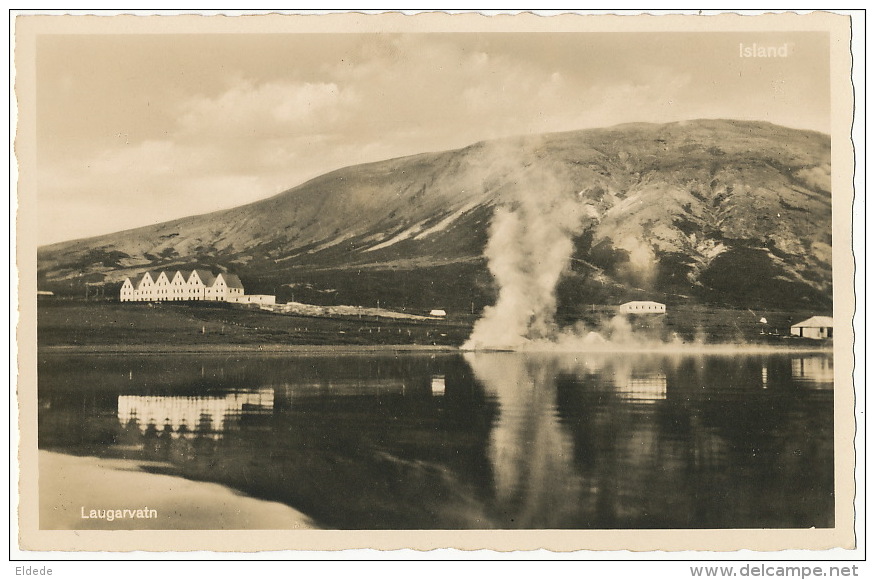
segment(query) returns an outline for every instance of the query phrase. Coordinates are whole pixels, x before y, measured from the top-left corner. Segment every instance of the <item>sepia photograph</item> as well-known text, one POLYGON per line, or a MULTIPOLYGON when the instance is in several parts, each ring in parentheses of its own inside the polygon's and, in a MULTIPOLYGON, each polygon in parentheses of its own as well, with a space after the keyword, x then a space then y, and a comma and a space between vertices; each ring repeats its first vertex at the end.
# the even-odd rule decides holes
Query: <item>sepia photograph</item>
POLYGON ((217 16, 22 14, 14 18, 18 295, 17 366, 18 546, 22 551, 96 551, 422 549, 499 550, 815 550, 855 548, 854 268, 850 242, 854 163, 852 150, 851 15, 818 12, 805 14, 614 16, 607 15, 357 14, 217 16))

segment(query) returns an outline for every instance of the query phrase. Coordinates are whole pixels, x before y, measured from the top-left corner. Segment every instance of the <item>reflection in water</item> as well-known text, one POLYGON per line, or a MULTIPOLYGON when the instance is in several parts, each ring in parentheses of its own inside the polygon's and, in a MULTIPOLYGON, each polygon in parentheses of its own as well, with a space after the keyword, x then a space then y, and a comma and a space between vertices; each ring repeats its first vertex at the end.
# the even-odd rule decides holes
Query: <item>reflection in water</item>
POLYGON ((830 355, 656 355, 477 353, 434 355, 369 354, 332 356, 253 356, 231 360, 225 356, 187 355, 156 357, 46 356, 39 366, 39 441, 41 448, 75 453, 162 461, 168 473, 223 484, 260 498, 283 502, 304 512, 321 526, 346 529, 575 528, 582 529, 828 527, 834 523, 832 362, 830 355))
POLYGON ((808 356, 806 357, 795 357, 791 359, 791 367, 793 379, 807 384, 818 385, 831 386, 834 380, 834 374, 833 361, 832 357, 824 356, 808 356))
POLYGON ((537 528, 562 526, 564 516, 569 513, 568 507, 578 499, 580 482, 570 461, 573 454, 571 436, 560 426, 556 404, 556 367, 509 353, 467 353, 464 357, 488 394, 499 403, 499 416, 491 431, 489 455, 493 469, 497 507, 504 527, 537 528))
POLYGON ((666 398, 667 386, 667 379, 665 374, 661 373, 652 373, 639 376, 633 376, 622 382, 618 382, 616 385, 619 392, 623 397, 631 401, 644 402, 653 402, 666 398))
POLYGON ((432 395, 437 396, 443 396, 446 390, 445 377, 442 375, 436 375, 431 377, 431 391, 432 395))
POLYGON ((194 432, 200 435, 219 437, 223 431, 232 429, 244 413, 251 414, 260 414, 271 411, 273 407, 273 389, 262 389, 254 392, 229 393, 223 396, 157 396, 123 395, 118 397, 118 418, 121 425, 126 428, 136 427, 144 435, 151 426, 162 425, 165 432, 176 438, 187 433, 194 432))

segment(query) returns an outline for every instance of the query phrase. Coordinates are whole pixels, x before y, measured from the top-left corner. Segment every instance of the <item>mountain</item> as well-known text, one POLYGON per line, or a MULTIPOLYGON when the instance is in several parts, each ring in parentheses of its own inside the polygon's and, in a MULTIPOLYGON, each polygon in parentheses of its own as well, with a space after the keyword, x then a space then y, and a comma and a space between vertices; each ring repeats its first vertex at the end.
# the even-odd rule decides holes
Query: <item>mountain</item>
POLYGON ((823 134, 750 121, 702 120, 665 124, 639 124, 484 141, 459 150, 424 154, 338 169, 270 198, 240 207, 121 232, 38 248, 38 272, 40 288, 73 291, 81 283, 118 283, 128 275, 150 269, 199 266, 239 273, 249 292, 267 292, 306 301, 370 304, 379 299, 388 307, 482 307, 496 297, 484 255, 493 211, 500 206, 512 209, 528 196, 573 198, 592 207, 593 219, 573 232, 574 255, 559 287, 560 303, 612 303, 636 297, 719 303, 742 308, 769 306, 828 309, 832 304, 830 138, 823 134))

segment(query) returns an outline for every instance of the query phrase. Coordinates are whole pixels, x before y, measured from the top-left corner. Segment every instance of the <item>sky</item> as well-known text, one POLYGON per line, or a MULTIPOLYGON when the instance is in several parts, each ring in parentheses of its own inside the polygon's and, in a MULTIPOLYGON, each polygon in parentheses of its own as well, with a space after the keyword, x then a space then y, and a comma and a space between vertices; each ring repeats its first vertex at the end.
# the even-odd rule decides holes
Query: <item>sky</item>
POLYGON ((39 35, 35 47, 38 241, 43 244, 107 233, 240 205, 275 195, 328 171, 342 167, 424 152, 447 150, 498 137, 609 126, 627 122, 664 122, 703 118, 753 119, 829 133, 829 37, 824 33, 539 33, 287 34, 147 34, 39 35), (787 58, 740 58, 739 43, 790 47, 787 58))

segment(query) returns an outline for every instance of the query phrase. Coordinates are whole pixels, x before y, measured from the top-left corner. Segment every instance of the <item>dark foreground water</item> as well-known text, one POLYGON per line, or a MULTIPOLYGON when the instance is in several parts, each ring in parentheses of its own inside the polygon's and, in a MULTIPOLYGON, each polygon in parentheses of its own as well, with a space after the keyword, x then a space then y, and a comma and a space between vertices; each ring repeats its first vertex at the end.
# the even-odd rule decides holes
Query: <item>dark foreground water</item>
POLYGON ((309 515, 318 526, 346 529, 569 528, 801 528, 834 526, 833 374, 831 354, 681 355, 595 354, 551 355, 508 353, 448 354, 366 354, 328 356, 294 355, 41 355, 39 366, 39 447, 70 453, 150 460, 151 469, 196 480, 218 482, 256 497, 283 502, 309 515))

